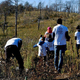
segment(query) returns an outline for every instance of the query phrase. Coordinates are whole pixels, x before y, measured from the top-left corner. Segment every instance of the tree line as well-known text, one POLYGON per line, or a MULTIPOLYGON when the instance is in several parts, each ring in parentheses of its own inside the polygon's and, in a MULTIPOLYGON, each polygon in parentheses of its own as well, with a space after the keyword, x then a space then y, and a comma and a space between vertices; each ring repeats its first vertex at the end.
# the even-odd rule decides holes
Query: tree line
MULTIPOLYGON (((66 12, 73 13, 71 12, 75 13, 79 13, 80 11, 79 6, 80 8, 80 0, 72 0, 68 1, 66 0, 65 3, 61 0, 55 0, 55 2, 53 3, 50 2, 50 0, 49 1, 49 5, 45 5, 45 3, 43 2, 39 2, 37 6, 33 6, 34 2, 33 4, 30 4, 27 0, 24 4, 23 6, 23 3, 18 4, 18 10, 19 12, 23 12, 25 9, 27 11, 40 10, 40 11, 43 10, 55 11, 58 12, 56 11, 62 12, 66 12)), ((6 0, 0 3, 0 14, 2 14, 6 12, 6 13, 11 14, 9 13, 14 13, 15 11, 16 2, 19 3, 19 1, 17 0, 6 0)))

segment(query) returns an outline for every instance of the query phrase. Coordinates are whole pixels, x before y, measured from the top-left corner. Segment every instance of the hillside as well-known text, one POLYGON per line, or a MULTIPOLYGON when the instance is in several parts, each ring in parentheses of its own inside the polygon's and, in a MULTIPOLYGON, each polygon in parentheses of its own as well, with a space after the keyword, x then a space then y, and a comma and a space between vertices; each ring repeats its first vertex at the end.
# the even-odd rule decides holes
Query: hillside
MULTIPOLYGON (((29 76, 26 78, 29 80, 50 80, 48 79, 53 80, 57 79, 74 80, 79 80, 80 78, 80 60, 78 57, 77 59, 76 48, 76 42, 74 38, 74 34, 76 30, 76 26, 80 24, 80 15, 75 13, 70 13, 68 16, 68 13, 62 13, 64 12, 57 13, 59 12, 55 13, 57 12, 48 13, 48 18, 50 19, 46 19, 45 16, 45 11, 43 11, 41 17, 42 15, 42 19, 40 21, 40 26, 38 31, 38 22, 39 12, 37 11, 32 11, 30 16, 28 11, 26 12, 24 12, 18 15, 18 19, 17 32, 18 35, 16 36, 19 37, 23 40, 23 44, 21 50, 21 54, 23 58, 24 62, 25 70, 26 68, 31 69, 28 71, 28 75, 26 72, 22 72, 24 73, 24 76, 22 77, 17 76, 17 75, 15 77, 14 73, 13 70, 15 70, 15 69, 18 65, 16 60, 15 59, 11 61, 15 64, 8 66, 10 67, 9 70, 9 74, 11 74, 7 76, 11 79, 14 77, 17 78, 12 80, 19 80, 22 79, 24 80, 25 76, 29 76), (71 38, 72 39, 68 42, 67 43, 67 48, 64 58, 63 63, 63 67, 61 73, 62 74, 58 74, 56 73, 55 75, 54 68, 54 64, 53 66, 54 60, 49 61, 49 66, 46 65, 45 68, 43 64, 42 65, 43 61, 35 67, 34 61, 33 61, 35 58, 38 52, 37 48, 35 48, 34 50, 33 45, 37 43, 39 38, 39 35, 44 35, 45 31, 46 31, 48 26, 52 27, 52 28, 56 25, 56 21, 60 16, 63 20, 63 25, 67 26, 69 30, 69 34, 71 38)), ((5 59, 4 49, 3 51, 3 49, 5 44, 7 40, 15 35, 15 14, 11 14, 13 15, 7 16, 8 27, 5 30, 3 34, 3 27, 0 27, 0 57, 5 59)), ((0 24, 1 26, 4 21, 4 17, 3 14, 0 18, 0 24)), ((4 78, 4 75, 2 75, 6 72, 3 70, 5 66, 5 64, 1 71, 3 73, 1 74, 4 78)))

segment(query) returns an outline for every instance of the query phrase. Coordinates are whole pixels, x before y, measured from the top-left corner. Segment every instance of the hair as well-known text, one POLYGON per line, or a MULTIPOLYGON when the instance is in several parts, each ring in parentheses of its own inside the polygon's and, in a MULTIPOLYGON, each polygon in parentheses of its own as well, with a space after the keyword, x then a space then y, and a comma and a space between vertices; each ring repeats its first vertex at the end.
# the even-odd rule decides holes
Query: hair
POLYGON ((62 24, 62 19, 60 17, 57 21, 58 24, 62 24))
POLYGON ((39 36, 42 37, 42 35, 39 36))
POLYGON ((76 28, 76 29, 80 29, 80 25, 79 24, 76 28))
POLYGON ((52 38, 51 34, 49 34, 49 38, 52 38))
POLYGON ((41 37, 43 38, 40 40, 45 41, 45 37, 41 37))

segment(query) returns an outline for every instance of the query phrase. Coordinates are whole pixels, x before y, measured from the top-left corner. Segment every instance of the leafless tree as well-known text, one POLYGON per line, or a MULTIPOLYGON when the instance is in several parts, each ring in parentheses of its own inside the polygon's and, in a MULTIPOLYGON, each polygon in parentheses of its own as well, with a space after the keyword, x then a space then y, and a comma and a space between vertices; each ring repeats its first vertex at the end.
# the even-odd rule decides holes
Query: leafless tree
POLYGON ((26 8, 27 12, 30 5, 29 2, 27 2, 24 4, 25 10, 26 8))
POLYGON ((40 11, 40 19, 41 17, 41 10, 43 9, 44 3, 40 2, 39 1, 38 8, 40 11))

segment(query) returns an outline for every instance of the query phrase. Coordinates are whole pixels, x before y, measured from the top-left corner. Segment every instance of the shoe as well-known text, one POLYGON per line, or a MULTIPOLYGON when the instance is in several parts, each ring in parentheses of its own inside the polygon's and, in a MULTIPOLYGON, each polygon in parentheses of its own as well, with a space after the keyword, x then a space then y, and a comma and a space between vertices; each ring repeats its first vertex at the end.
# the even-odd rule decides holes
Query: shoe
POLYGON ((56 70, 59 68, 55 67, 55 71, 56 70))
POLYGON ((61 71, 62 70, 58 69, 58 73, 61 73, 61 71))

